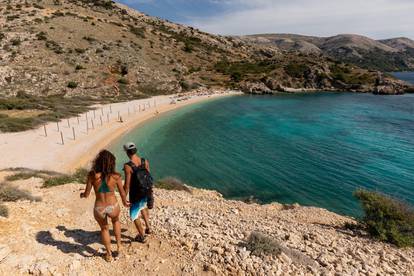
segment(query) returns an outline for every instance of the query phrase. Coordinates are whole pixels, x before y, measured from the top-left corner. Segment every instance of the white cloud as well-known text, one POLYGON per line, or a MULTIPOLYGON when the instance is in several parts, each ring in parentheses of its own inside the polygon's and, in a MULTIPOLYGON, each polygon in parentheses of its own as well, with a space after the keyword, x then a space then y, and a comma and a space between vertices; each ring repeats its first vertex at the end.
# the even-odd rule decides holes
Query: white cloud
POLYGON ((329 36, 341 33, 356 33, 377 38, 384 38, 402 36, 414 37, 414 1, 410 0, 291 0, 221 0, 207 0, 218 2, 226 6, 226 12, 203 18, 192 18, 186 23, 197 27, 205 31, 228 35, 262 33, 294 33, 312 35, 329 36))

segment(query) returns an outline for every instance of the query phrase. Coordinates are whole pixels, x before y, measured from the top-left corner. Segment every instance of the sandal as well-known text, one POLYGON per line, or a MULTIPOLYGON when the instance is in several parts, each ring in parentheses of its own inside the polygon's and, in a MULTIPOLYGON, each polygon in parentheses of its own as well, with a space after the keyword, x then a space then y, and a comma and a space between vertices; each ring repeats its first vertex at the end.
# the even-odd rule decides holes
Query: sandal
POLYGON ((145 243, 145 237, 139 234, 135 237, 135 239, 134 240, 140 243, 145 243))
POLYGON ((104 254, 104 256, 103 257, 106 262, 111 263, 113 261, 112 254, 104 254))
POLYGON ((150 235, 153 233, 150 228, 148 228, 145 230, 145 234, 150 235))

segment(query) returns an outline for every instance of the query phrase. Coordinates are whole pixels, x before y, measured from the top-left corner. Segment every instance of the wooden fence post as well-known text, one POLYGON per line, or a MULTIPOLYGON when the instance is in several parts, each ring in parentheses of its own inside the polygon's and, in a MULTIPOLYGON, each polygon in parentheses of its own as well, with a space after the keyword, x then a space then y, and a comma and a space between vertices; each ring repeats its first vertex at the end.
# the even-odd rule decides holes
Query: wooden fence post
POLYGON ((61 136, 61 140, 63 146, 64 144, 63 133, 61 132, 60 131, 61 136))

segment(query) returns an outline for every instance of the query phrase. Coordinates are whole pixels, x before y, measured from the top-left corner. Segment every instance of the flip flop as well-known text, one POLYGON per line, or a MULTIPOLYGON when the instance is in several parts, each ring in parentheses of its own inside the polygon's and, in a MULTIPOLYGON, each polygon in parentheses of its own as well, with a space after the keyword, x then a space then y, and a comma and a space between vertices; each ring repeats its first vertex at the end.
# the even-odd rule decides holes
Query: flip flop
POLYGON ((135 238, 134 240, 140 243, 145 243, 145 237, 140 235, 139 233, 135 238))

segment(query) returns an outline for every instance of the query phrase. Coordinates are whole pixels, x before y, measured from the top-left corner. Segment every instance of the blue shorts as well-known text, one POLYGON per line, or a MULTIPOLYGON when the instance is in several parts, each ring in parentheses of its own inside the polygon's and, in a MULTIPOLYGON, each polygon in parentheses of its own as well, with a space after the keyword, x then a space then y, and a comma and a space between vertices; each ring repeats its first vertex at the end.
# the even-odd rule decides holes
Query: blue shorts
POLYGON ((133 221, 137 219, 138 219, 140 213, 143 209, 147 207, 147 197, 145 197, 136 202, 131 204, 130 209, 130 217, 133 221))

